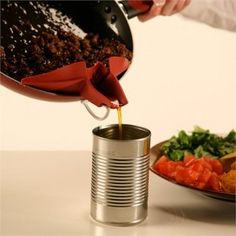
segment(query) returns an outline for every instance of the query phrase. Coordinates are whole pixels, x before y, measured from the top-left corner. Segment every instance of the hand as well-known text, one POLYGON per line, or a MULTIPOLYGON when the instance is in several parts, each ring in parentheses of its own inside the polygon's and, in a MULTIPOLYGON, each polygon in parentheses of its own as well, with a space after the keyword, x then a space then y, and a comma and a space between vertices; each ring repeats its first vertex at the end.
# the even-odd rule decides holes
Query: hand
POLYGON ((138 16, 139 20, 141 21, 145 21, 150 19, 154 17, 159 15, 168 16, 172 15, 181 11, 190 4, 191 0, 153 0, 154 3, 149 12, 143 15, 138 16))

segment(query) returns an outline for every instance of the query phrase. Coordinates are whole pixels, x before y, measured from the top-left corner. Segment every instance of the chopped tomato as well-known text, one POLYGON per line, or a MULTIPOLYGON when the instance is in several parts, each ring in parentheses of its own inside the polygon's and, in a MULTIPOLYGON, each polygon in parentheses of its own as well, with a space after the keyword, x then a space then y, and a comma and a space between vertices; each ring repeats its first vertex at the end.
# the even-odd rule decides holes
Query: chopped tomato
POLYGON ((156 163, 155 162, 154 168, 159 165, 159 164, 164 162, 168 162, 170 160, 164 155, 160 157, 156 163))
POLYGON ((214 190, 215 191, 220 191, 221 189, 220 184, 219 177, 214 171, 211 175, 210 179, 209 180, 209 185, 210 189, 214 190))
POLYGON ((154 169, 163 174, 167 176, 169 176, 168 168, 167 164, 170 160, 165 156, 163 156, 155 163, 154 168, 154 169))
POLYGON ((158 159, 158 160, 154 165, 154 169, 158 170, 161 163, 167 162, 170 160, 165 156, 163 154, 163 156, 158 159))
POLYGON ((197 171, 198 173, 202 173, 204 169, 204 167, 198 162, 193 163, 190 167, 191 169, 197 171))
POLYGON ((195 163, 196 159, 193 155, 186 155, 184 158, 184 164, 185 166, 189 166, 193 164, 194 161, 195 163))
POLYGON ((208 181, 209 181, 210 178, 212 173, 209 169, 205 168, 201 174, 200 173, 199 180, 198 178, 199 183, 204 183, 206 187, 208 181))
POLYGON ((176 171, 175 178, 176 182, 180 183, 184 183, 186 178, 188 177, 187 170, 186 168, 182 167, 183 168, 178 168, 176 171))
POLYGON ((195 183, 198 178, 199 174, 195 171, 194 171, 184 168, 185 169, 180 169, 180 170, 176 172, 176 179, 175 177, 176 182, 184 184, 190 186, 195 186, 195 183))
POLYGON ((220 189, 219 175, 223 173, 223 167, 220 161, 212 159, 208 157, 204 157, 199 159, 196 158, 192 155, 187 155, 183 161, 173 161, 169 159, 165 156, 163 156, 155 163, 154 167, 158 172, 166 176, 175 180, 176 182, 201 189, 211 189, 215 191, 219 191, 220 189))
POLYGON ((167 175, 168 177, 167 167, 166 163, 168 162, 159 162, 155 164, 154 169, 161 173, 162 174, 167 175))
POLYGON ((196 188, 201 189, 205 189, 207 185, 207 183, 205 182, 197 182, 195 186, 196 188))
POLYGON ((222 164, 219 160, 211 159, 210 161, 213 171, 217 173, 219 175, 223 174, 224 173, 224 169, 222 164))
POLYGON ((174 178, 176 174, 176 169, 178 165, 178 163, 173 161, 169 161, 166 165, 167 165, 167 169, 168 175, 169 177, 174 178))
POLYGON ((198 180, 200 173, 197 172, 197 171, 190 169, 188 169, 188 175, 191 183, 196 184, 194 183, 198 180))
POLYGON ((205 168, 210 169, 208 170, 212 171, 212 167, 209 161, 207 161, 209 160, 205 158, 202 158, 198 159, 198 162, 205 168))
POLYGON ((169 161, 168 156, 167 158, 164 154, 161 158, 160 157, 157 163, 164 162, 165 162, 169 161))

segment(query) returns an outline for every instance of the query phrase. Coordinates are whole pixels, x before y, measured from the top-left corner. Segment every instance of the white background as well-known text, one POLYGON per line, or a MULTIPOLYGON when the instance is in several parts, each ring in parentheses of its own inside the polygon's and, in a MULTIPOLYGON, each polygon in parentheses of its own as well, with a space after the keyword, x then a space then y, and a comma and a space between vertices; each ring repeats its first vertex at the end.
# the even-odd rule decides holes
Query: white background
MULTIPOLYGON (((191 131, 194 125, 209 129, 213 132, 227 132, 236 127, 236 33, 229 32, 218 29, 177 16, 170 17, 160 17, 141 24, 136 18, 129 21, 132 30, 134 43, 134 57, 132 65, 121 81, 124 90, 130 103, 123 108, 123 122, 143 126, 150 129, 152 133, 152 145, 175 134, 181 129, 191 131)), ((117 111, 112 111, 108 119, 102 122, 94 120, 87 112, 80 102, 56 103, 37 100, 20 95, 0 86, 0 150, 90 150, 92 145, 92 128, 104 124, 117 123, 117 111)), ((95 109, 99 114, 103 109, 95 109)))

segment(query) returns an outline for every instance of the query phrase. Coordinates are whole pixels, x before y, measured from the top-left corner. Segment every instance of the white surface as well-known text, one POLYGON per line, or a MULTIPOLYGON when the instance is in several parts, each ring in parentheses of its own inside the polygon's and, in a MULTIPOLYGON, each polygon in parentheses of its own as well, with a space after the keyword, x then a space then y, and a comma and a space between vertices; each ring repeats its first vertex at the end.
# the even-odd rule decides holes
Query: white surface
POLYGON ((90 173, 91 161, 90 152, 1 152, 1 169, 0 173, 1 185, 1 221, 0 236, 7 236, 81 236, 152 236, 161 235, 170 236, 181 236, 185 235, 198 236, 220 236, 224 235, 231 236, 235 236, 235 204, 213 199, 198 195, 186 189, 168 182, 158 177, 150 172, 149 208, 148 219, 142 223, 131 227, 116 227, 98 224, 91 220, 89 216, 90 204, 90 173))
MULTIPOLYGON (((152 145, 171 136, 181 129, 192 130, 194 125, 199 125, 212 131, 221 133, 227 132, 236 127, 236 33, 221 30, 176 16, 170 17, 160 17, 141 24, 136 18, 129 21, 133 33, 134 45, 134 58, 133 63, 126 75, 122 79, 121 83, 130 103, 123 108, 123 118, 124 122, 143 126, 149 128, 152 132, 152 145)), ((93 119, 79 102, 63 103, 53 103, 36 100, 20 95, 0 86, 0 150, 91 150, 91 131, 95 126, 117 122, 117 114, 114 110, 106 121, 100 122, 93 119)), ((97 112, 102 112, 100 108, 97 112)))

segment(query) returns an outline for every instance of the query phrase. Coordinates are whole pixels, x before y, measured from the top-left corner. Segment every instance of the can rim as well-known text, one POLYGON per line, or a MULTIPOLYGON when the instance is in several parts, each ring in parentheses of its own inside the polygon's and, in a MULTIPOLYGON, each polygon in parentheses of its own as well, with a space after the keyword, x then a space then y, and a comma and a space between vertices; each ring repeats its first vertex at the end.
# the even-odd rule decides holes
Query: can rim
POLYGON ((140 126, 128 124, 122 124, 122 127, 126 127, 133 128, 135 130, 139 130, 145 133, 146 134, 142 136, 144 137, 128 139, 120 139, 104 137, 103 136, 98 134, 99 131, 110 128, 119 127, 118 124, 110 124, 108 125, 103 125, 95 127, 92 131, 93 135, 96 136, 101 139, 108 140, 116 141, 121 142, 137 141, 141 141, 146 139, 150 137, 151 135, 151 131, 148 129, 140 126))

